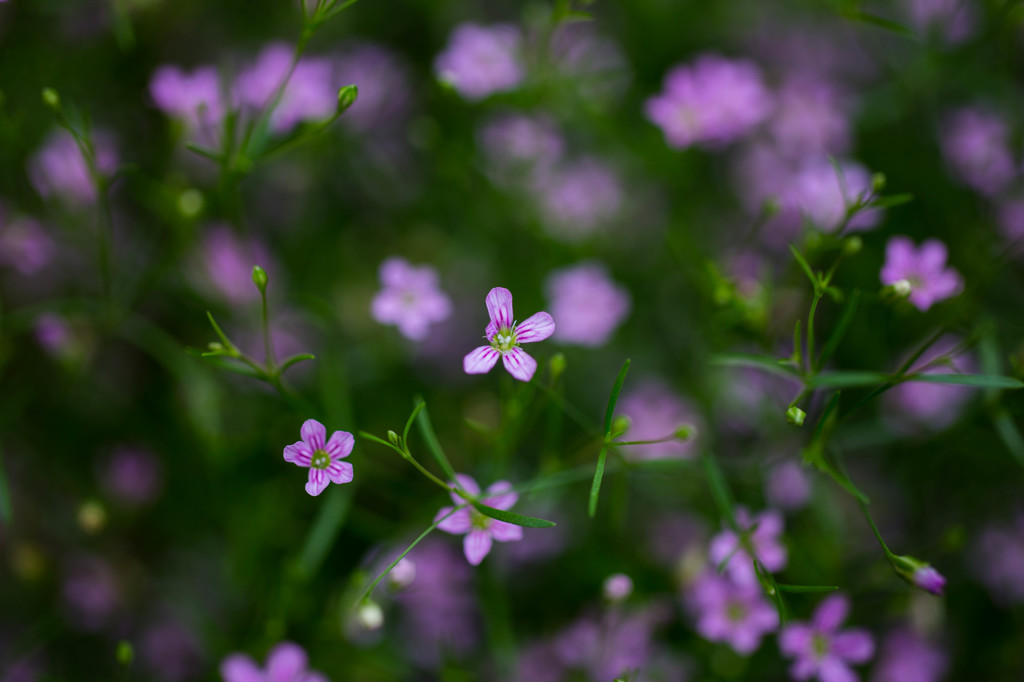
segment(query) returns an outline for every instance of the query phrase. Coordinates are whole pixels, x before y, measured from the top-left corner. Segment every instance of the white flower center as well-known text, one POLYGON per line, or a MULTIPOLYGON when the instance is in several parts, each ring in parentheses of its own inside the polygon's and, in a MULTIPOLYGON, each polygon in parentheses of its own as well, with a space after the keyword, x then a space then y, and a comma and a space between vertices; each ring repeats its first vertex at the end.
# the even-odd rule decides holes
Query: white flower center
POLYGON ((494 348, 503 354, 508 352, 518 345, 515 333, 515 326, 511 329, 500 329, 494 336, 491 343, 494 348))

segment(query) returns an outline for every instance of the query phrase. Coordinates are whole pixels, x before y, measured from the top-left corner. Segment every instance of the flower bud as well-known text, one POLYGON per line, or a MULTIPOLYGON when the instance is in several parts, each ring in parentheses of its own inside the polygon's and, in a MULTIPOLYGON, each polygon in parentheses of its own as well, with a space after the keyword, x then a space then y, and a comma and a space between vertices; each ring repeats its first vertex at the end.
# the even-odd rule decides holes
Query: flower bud
POLYGON ((633 582, 629 576, 621 573, 610 575, 604 582, 603 587, 603 594, 606 600, 615 603, 624 601, 630 596, 633 590, 633 582))
POLYGON ((179 212, 186 218, 191 219, 197 217, 203 209, 205 201, 202 194, 198 189, 190 188, 182 191, 179 196, 177 204, 179 212))
POLYGON ((612 420, 610 436, 612 438, 616 438, 627 432, 631 425, 631 419, 627 416, 621 415, 616 417, 612 420))
POLYGON ((360 624, 368 630, 377 630, 383 625, 384 619, 384 615, 383 611, 379 605, 371 600, 366 600, 358 606, 357 619, 360 624))
POLYGON ((943 593, 947 579, 929 564, 910 556, 893 556, 890 561, 897 574, 906 581, 931 594, 939 596, 943 593))
POLYGON ((549 361, 549 365, 552 381, 557 380, 565 371, 567 362, 563 353, 559 352, 554 355, 549 361))
POLYGON ((862 239, 858 236, 850 236, 843 241, 843 251, 846 256, 852 256, 857 254, 861 251, 863 244, 862 239))
POLYGON ((696 429, 694 426, 687 424, 681 424, 674 430, 674 437, 681 441, 688 441, 696 436, 696 429))
POLYGON ((79 525, 82 530, 89 534, 95 534, 101 531, 105 527, 107 519, 107 513, 101 504, 94 500, 90 500, 83 503, 80 507, 77 514, 77 520, 79 525))
POLYGON ((786 412, 786 418, 788 423, 797 426, 802 426, 806 417, 806 412, 794 405, 789 407, 786 412))
POLYGON ((257 265, 253 267, 252 274, 252 280, 256 287, 257 287, 261 294, 265 294, 266 287, 268 283, 268 277, 264 269, 257 265))
POLYGON ((47 87, 42 90, 42 100, 46 106, 55 111, 60 111, 60 99, 59 95, 55 89, 47 87))
POLYGON ((416 565, 412 560, 403 557, 388 574, 388 584, 394 590, 399 590, 409 586, 415 581, 416 575, 416 565))
POLYGON ((910 281, 906 279, 900 279, 891 285, 891 289, 894 295, 901 298, 906 298, 912 293, 912 285, 910 281))
POLYGON ((125 640, 120 640, 117 645, 115 656, 118 663, 124 667, 129 667, 132 663, 134 659, 134 651, 131 643, 125 640))
POLYGON ((349 85, 339 88, 336 113, 341 114, 354 104, 358 96, 358 87, 355 85, 349 85))
POLYGON ((396 446, 400 446, 400 438, 396 432, 392 430, 387 430, 387 436, 388 440, 391 444, 396 446))
POLYGON ((872 193, 877 194, 883 191, 886 185, 886 177, 883 173, 879 172, 872 175, 872 193))

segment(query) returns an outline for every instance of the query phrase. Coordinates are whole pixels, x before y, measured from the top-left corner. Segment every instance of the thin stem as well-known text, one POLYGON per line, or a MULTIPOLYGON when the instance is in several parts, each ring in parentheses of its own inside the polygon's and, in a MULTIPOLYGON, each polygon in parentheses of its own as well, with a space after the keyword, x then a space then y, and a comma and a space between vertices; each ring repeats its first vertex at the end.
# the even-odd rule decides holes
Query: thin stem
POLYGON ((269 314, 267 297, 265 287, 261 289, 261 317, 262 329, 266 359, 267 374, 272 376, 277 373, 276 358, 274 351, 272 338, 269 327, 269 314))
POLYGON ((858 505, 869 524, 874 534, 884 551, 887 557, 890 561, 896 556, 889 548, 885 542, 866 504, 858 500, 858 505))
POLYGON ((808 316, 807 339, 806 348, 807 346, 807 366, 812 373, 816 370, 815 351, 815 346, 814 323, 817 307, 822 297, 820 293, 816 293, 812 302, 808 316))

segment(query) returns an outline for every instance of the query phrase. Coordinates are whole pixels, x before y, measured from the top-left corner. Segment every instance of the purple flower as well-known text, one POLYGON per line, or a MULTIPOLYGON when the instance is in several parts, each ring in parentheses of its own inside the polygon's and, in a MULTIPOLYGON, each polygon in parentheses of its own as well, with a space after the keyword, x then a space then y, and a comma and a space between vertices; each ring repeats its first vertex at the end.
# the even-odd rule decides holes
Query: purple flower
POLYGON ((199 262, 202 276, 195 278, 204 281, 196 283, 206 289, 210 284, 224 300, 237 306, 260 300, 259 290, 252 283, 252 270, 254 265, 259 264, 267 270, 274 282, 275 289, 281 286, 267 250, 263 244, 254 238, 244 238, 237 235, 227 225, 216 225, 208 230, 203 236, 199 252, 196 257, 199 262))
POLYGON ((1003 117, 980 108, 961 108, 947 116, 942 126, 940 143, 946 161, 952 172, 960 181, 987 196, 999 194, 1010 184, 1017 172, 1010 146, 1010 131, 1003 117))
POLYGON ((37 341, 44 350, 54 355, 68 356, 75 351, 75 340, 73 332, 65 319, 54 313, 43 313, 35 320, 34 331, 37 341))
POLYGON ((0 264, 12 267, 25 275, 31 275, 39 271, 52 261, 56 250, 54 241, 37 221, 29 217, 4 223, 0 228, 0 264))
POLYGON ((471 100, 480 100, 494 93, 514 89, 524 79, 524 69, 521 63, 522 38, 516 26, 501 24, 487 27, 472 23, 464 23, 455 28, 444 51, 436 57, 434 66, 438 79, 448 83, 465 98, 471 100))
POLYGON ((778 613, 774 607, 765 597, 759 584, 737 584, 709 569, 689 589, 688 603, 695 612, 697 633, 709 641, 726 643, 738 653, 745 656, 751 654, 759 648, 763 636, 775 630, 779 625, 778 613))
POLYGON ((929 565, 923 565, 915 570, 913 574, 913 581, 916 586, 934 595, 942 595, 946 582, 946 578, 935 569, 929 565))
POLYGON ((359 88, 359 95, 356 101, 340 120, 342 124, 361 132, 382 132, 401 120, 409 110, 410 100, 409 94, 410 90, 409 77, 405 66, 394 52, 382 46, 363 42, 350 49, 335 62, 336 84, 356 84, 359 88))
POLYGON ((624 194, 620 179, 613 169, 603 162, 589 157, 536 174, 534 181, 534 190, 537 194, 544 227, 553 236, 570 241, 582 238, 613 221, 622 209, 624 194))
MULTIPOLYGON (((784 523, 782 515, 775 510, 768 510, 752 517, 746 509, 737 506, 735 517, 740 532, 754 530, 748 534, 748 539, 757 559, 767 570, 772 572, 782 570, 788 562, 787 550, 780 541, 784 523)), ((716 566, 726 563, 726 573, 737 585, 759 585, 751 557, 735 532, 731 530, 724 530, 710 540, 709 559, 716 566)))
POLYGON ((564 666, 584 670, 594 682, 610 680, 644 667, 651 656, 653 633, 662 617, 656 609, 648 612, 623 614, 617 611, 610 612, 600 619, 593 616, 584 616, 556 637, 554 644, 555 655, 564 666))
MULTIPOLYGON (((784 208, 792 208, 823 231, 831 231, 839 227, 845 218, 848 207, 871 191, 872 179, 866 168, 854 162, 841 161, 842 180, 833 165, 826 158, 804 164, 789 181, 788 188, 781 196, 784 208)), ((881 211, 877 209, 866 209, 858 212, 845 227, 852 230, 867 229, 876 226, 881 218, 881 211)))
POLYGON ((549 275, 546 286, 553 316, 558 318, 559 324, 553 337, 556 341, 593 347, 604 345, 631 309, 631 298, 627 290, 610 279, 604 267, 596 263, 587 263, 554 271, 549 275))
POLYGON ((194 634, 176 620, 166 618, 148 626, 142 635, 139 644, 141 663, 154 679, 170 682, 181 682, 199 677, 203 669, 202 649, 194 634))
POLYGON ((1024 514, 1019 514, 1010 524, 998 526, 993 524, 982 530, 972 553, 974 571, 987 587, 994 600, 1004 606, 1024 603, 1024 514))
POLYGON ((484 374, 490 371, 500 356, 507 371, 516 379, 526 382, 531 380, 537 368, 536 361, 519 347, 519 343, 530 343, 545 340, 555 331, 555 322, 547 312, 539 312, 526 319, 523 323, 517 324, 514 319, 511 293, 505 288, 495 287, 488 294, 485 301, 491 321, 486 328, 486 337, 491 345, 478 347, 465 356, 463 364, 467 374, 484 374))
POLYGON ((949 44, 962 43, 974 33, 977 19, 975 9, 968 0, 903 0, 913 26, 920 31, 932 30, 949 44))
POLYGON ((158 68, 154 73, 150 81, 149 89, 151 97, 158 108, 168 115, 181 119, 193 130, 210 130, 219 124, 226 110, 219 77, 215 68, 209 66, 197 68, 191 74, 176 66, 165 65, 158 68))
POLYGON ((595 26, 598 22, 563 22, 552 35, 549 45, 551 65, 561 78, 558 82, 559 88, 572 88, 585 98, 598 102, 622 94, 627 88, 631 77, 626 60, 619 46, 614 42, 600 35, 595 26))
MULTIPOLYGON (((923 427, 927 430, 939 430, 951 424, 957 418, 963 406, 977 393, 969 387, 915 382, 903 382, 894 387, 883 396, 884 407, 883 414, 896 416, 899 420, 894 422, 893 427, 906 429, 907 418, 915 427, 923 427)), ((977 371, 977 363, 970 354, 962 354, 943 362, 935 362, 955 352, 962 340, 954 335, 946 335, 936 342, 908 369, 912 373, 923 372, 929 374, 972 373, 977 371)))
POLYGON ((380 265, 379 276, 383 288, 373 299, 371 309, 374 319, 379 323, 396 325, 404 336, 415 341, 424 340, 432 324, 447 319, 451 312, 451 300, 439 287, 437 271, 429 266, 415 267, 402 258, 391 257, 380 265))
POLYGON ((909 629, 900 629, 892 632, 886 637, 882 644, 878 662, 871 678, 872 682, 938 682, 944 675, 948 667, 948 657, 942 648, 928 642, 909 629))
POLYGON ((1007 241, 1018 242, 1024 238, 1024 198, 1017 197, 1003 200, 997 209, 997 225, 1007 241))
POLYGON ((88 631, 98 630, 108 622, 114 614, 119 604, 121 597, 116 575, 112 566, 107 560, 96 556, 80 556, 72 560, 65 573, 62 592, 70 616, 77 626, 88 631))
POLYGON ((848 108, 832 86, 822 80, 803 77, 789 79, 778 92, 774 112, 767 126, 770 134, 779 150, 798 158, 841 153, 849 147, 850 128, 846 112, 848 108))
POLYGON ((621 573, 617 573, 610 576, 604 581, 602 591, 605 598, 612 602, 620 602, 626 599, 632 594, 634 585, 632 580, 628 575, 621 573))
MULTIPOLYGON (((664 384, 657 380, 649 379, 639 384, 636 388, 624 393, 617 407, 617 414, 629 417, 631 424, 621 439, 631 441, 659 440, 672 436, 681 425, 698 426, 695 412, 692 407, 664 384)), ((696 441, 695 437, 685 441, 672 438, 666 442, 640 445, 624 446, 621 450, 633 459, 650 459, 662 457, 686 457, 693 453, 696 441)))
POLYGON ((235 82, 233 89, 234 97, 241 104, 261 111, 272 104, 275 95, 287 77, 288 81, 270 118, 271 129, 279 133, 286 132, 300 122, 326 119, 334 113, 337 107, 337 80, 334 76, 332 65, 327 60, 307 58, 298 61, 289 75, 293 59, 293 50, 282 43, 273 43, 263 49, 254 64, 241 72, 235 82))
POLYGON ((680 149, 696 144, 711 146, 729 143, 747 134, 766 119, 771 112, 773 104, 772 96, 763 83, 760 68, 748 60, 730 60, 714 54, 700 56, 692 65, 675 66, 665 77, 663 92, 647 100, 645 108, 647 117, 662 129, 669 146, 680 149))
MULTIPOLYGON (((435 517, 435 521, 447 516, 437 527, 448 533, 464 535, 464 553, 467 560, 471 565, 478 566, 490 551, 494 540, 501 542, 517 541, 522 539, 522 527, 485 516, 470 506, 466 506, 452 513, 454 507, 443 507, 435 517)), ((456 483, 469 497, 465 497, 454 491, 449 494, 456 505, 465 505, 470 498, 478 499, 483 504, 497 509, 506 510, 512 507, 518 499, 518 494, 512 491, 512 484, 506 481, 500 481, 491 485, 481 498, 481 491, 474 479, 464 474, 456 474, 456 483)))
POLYGON ((544 115, 505 114, 494 118, 487 122, 478 135, 478 142, 486 161, 486 171, 493 172, 500 181, 518 173, 549 169, 562 157, 565 145, 564 139, 551 120, 544 115))
POLYGON ((917 249, 908 237, 898 236, 890 239, 886 247, 886 260, 880 272, 880 278, 883 285, 893 285, 899 282, 907 282, 910 287, 909 301, 922 311, 927 311, 933 304, 959 294, 963 288, 962 278, 956 270, 946 267, 947 259, 947 249, 943 243, 933 239, 926 241, 917 249))
POLYGON ((328 682, 328 678, 319 672, 309 670, 307 655, 301 647, 291 642, 281 642, 274 647, 267 656, 265 669, 261 669, 251 657, 237 653, 229 655, 220 663, 220 674, 225 682, 328 682))
POLYGON ((786 461, 776 465, 770 470, 765 483, 765 498, 773 506, 788 510, 796 510, 806 505, 811 493, 811 484, 803 466, 793 461, 786 461))
POLYGON ((353 479, 353 466, 349 463, 340 461, 352 452, 354 439, 351 433, 340 431, 334 431, 328 440, 325 426, 312 418, 302 424, 300 432, 302 440, 284 448, 284 460, 310 469, 307 483, 305 487, 308 494, 318 496, 330 483, 341 484, 349 482, 353 479))
POLYGON ((836 594, 828 597, 820 604, 809 623, 793 623, 783 629, 779 637, 780 652, 785 656, 796 659, 790 670, 790 676, 795 680, 805 680, 815 677, 822 682, 855 682, 858 678, 849 665, 867 662, 874 654, 874 642, 870 633, 863 629, 853 628, 840 632, 839 627, 845 619, 848 611, 848 601, 845 596, 836 594))
POLYGON ((124 504, 136 506, 152 501, 161 488, 161 463, 151 452, 130 448, 118 448, 97 472, 100 483, 108 495, 124 504))
MULTIPOLYGON (((92 204, 96 199, 96 187, 90 174, 88 166, 77 144, 69 132, 61 130, 50 136, 43 146, 30 159, 28 165, 28 175, 37 192, 45 198, 56 196, 76 205, 92 204)), ((105 133, 97 132, 93 137, 97 171, 102 174, 111 174, 116 168, 118 161, 111 139, 105 133)))

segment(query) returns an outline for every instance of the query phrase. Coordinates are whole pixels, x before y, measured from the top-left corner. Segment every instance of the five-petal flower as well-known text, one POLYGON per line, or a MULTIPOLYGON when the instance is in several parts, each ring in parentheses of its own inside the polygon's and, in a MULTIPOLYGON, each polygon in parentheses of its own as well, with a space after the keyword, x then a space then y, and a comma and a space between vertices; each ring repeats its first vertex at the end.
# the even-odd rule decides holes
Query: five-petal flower
POLYGON ((340 461, 352 452, 354 441, 352 434, 344 431, 335 431, 328 440, 326 429, 320 422, 310 419, 303 423, 300 433, 302 440, 283 448, 284 459, 299 466, 309 468, 309 477, 305 488, 309 494, 315 496, 320 494, 330 482, 341 484, 349 482, 353 479, 353 466, 349 463, 340 461))
MULTIPOLYGON (((522 540, 522 527, 485 516, 469 505, 459 509, 450 506, 440 509, 434 520, 442 519, 437 527, 444 531, 453 534, 464 534, 464 551, 467 561, 474 566, 479 564, 489 552, 494 540, 501 542, 522 540)), ((511 483, 499 480, 490 486, 479 501, 483 504, 501 510, 507 510, 515 504, 519 495, 513 491, 511 483)), ((471 498, 478 499, 482 495, 479 486, 473 478, 464 474, 456 474, 454 485, 471 498)), ((451 497, 455 505, 465 505, 469 500, 453 490, 451 497)))

